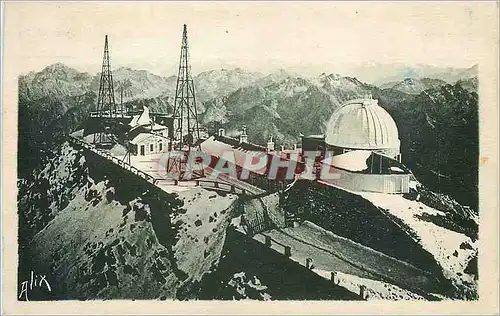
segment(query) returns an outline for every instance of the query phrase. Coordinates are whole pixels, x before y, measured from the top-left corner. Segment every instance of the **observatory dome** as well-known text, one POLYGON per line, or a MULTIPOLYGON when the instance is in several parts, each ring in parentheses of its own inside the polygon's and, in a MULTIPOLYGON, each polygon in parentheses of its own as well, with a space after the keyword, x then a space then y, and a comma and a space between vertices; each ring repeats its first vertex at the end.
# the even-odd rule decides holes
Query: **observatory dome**
POLYGON ((378 105, 378 101, 369 98, 357 99, 346 102, 343 106, 333 113, 327 125, 325 136, 326 143, 341 148, 351 150, 374 150, 398 159, 400 152, 400 141, 398 135, 398 129, 393 119, 388 112, 378 105))

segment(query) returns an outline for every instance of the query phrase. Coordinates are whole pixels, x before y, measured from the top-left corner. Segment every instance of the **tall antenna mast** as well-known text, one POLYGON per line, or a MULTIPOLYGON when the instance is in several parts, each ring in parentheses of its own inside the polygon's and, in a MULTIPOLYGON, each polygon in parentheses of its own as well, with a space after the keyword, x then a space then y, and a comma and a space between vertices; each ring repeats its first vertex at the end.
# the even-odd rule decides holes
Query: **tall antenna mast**
MULTIPOLYGON (((101 73, 99 91, 97 104, 96 111, 97 117, 108 117, 117 116, 114 92, 112 74, 111 72, 109 55, 108 42, 108 37, 109 36, 105 35, 105 40, 103 58, 102 69, 101 73)), ((104 131, 102 131, 94 134, 94 143, 102 143, 104 139, 104 131)))
MULTIPOLYGON (((197 150, 201 150, 200 146, 198 142, 200 138, 199 127, 194 85, 191 70, 187 32, 187 25, 184 23, 179 65, 174 104, 174 109, 173 116, 174 120, 173 124, 174 132, 174 144, 170 147, 175 150, 184 152, 187 156, 194 146, 197 150)), ((180 157, 176 158, 171 157, 168 161, 167 166, 167 171, 171 173, 176 172, 182 173, 185 169, 185 158, 180 157)))
POLYGON ((187 34, 187 25, 184 23, 179 68, 176 89, 174 104, 174 137, 178 144, 176 149, 180 149, 187 145, 189 151, 199 139, 199 128, 194 86, 191 71, 191 65, 190 65, 187 34))
POLYGON ((113 80, 110 65, 109 53, 108 44, 108 37, 109 36, 105 35, 105 42, 101 75, 97 107, 98 116, 103 116, 109 114, 109 115, 116 114, 116 106, 115 102, 114 93, 113 80))

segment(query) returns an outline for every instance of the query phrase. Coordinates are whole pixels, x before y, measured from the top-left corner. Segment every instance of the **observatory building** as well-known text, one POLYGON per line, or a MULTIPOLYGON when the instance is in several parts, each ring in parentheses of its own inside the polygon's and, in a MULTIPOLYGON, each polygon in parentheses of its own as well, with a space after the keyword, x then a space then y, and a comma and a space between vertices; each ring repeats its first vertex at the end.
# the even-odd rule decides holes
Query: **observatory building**
POLYGON ((340 154, 354 150, 365 150, 377 152, 401 161, 400 152, 400 142, 397 127, 392 117, 383 108, 378 105, 378 101, 370 97, 363 99, 355 99, 347 102, 332 115, 327 125, 325 136, 325 142, 330 145, 336 154, 340 154))
POLYGON ((412 172, 401 163, 400 143, 397 126, 392 118, 383 108, 378 105, 378 101, 368 97, 361 99, 356 99, 348 101, 332 114, 327 126, 325 135, 313 135, 301 138, 303 150, 314 151, 319 150, 322 154, 318 161, 320 165, 334 170, 339 177, 323 181, 349 190, 362 192, 397 193, 409 193, 409 183, 412 172))

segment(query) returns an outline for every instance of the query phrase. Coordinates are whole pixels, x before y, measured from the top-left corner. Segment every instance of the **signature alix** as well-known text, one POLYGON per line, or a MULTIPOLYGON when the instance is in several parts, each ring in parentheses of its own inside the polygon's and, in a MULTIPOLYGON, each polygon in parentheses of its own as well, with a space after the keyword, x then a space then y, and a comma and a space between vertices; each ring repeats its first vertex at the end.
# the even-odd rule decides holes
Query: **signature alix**
POLYGON ((50 292, 52 290, 50 285, 46 278, 47 278, 46 275, 39 274, 35 274, 32 270, 30 274, 30 279, 22 282, 21 285, 21 290, 18 299, 22 300, 29 301, 29 297, 28 296, 29 292, 34 290, 35 289, 42 289, 44 288, 50 292))

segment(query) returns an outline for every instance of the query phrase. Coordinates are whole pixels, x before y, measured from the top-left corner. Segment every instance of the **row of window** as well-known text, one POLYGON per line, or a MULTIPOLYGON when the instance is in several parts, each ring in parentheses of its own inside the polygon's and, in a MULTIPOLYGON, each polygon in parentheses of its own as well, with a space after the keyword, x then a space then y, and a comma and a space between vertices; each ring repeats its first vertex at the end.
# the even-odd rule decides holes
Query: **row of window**
MULTIPOLYGON (((163 144, 161 141, 159 144, 159 151, 162 151, 163 149, 163 144)), ((150 144, 150 151, 153 152, 154 150, 154 144, 150 144)))

